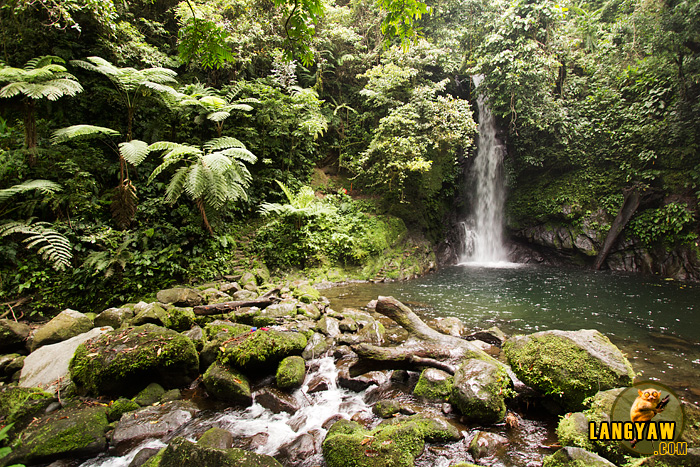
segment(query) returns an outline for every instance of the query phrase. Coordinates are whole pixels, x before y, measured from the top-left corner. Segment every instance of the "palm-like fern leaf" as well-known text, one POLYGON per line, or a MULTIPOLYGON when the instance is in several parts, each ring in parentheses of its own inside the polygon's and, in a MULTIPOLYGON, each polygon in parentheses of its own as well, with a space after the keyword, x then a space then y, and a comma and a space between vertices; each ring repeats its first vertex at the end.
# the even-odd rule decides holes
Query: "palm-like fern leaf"
POLYGON ((91 125, 80 124, 67 127, 55 131, 52 135, 52 144, 59 144, 73 139, 86 138, 86 139, 103 136, 118 136, 121 134, 117 131, 109 128, 91 125))
POLYGON ((213 139, 204 144, 204 149, 207 151, 216 151, 235 147, 238 148, 245 148, 244 144, 237 139, 233 137, 229 137, 227 136, 213 139))
POLYGON ((28 248, 38 247, 37 253, 41 255, 44 260, 50 263, 53 268, 57 270, 63 270, 70 266, 70 262, 72 255, 70 242, 61 234, 49 227, 51 224, 44 222, 34 222, 10 221, 0 225, 0 237, 16 234, 29 235, 23 241, 28 248))
POLYGON ((41 179, 39 180, 28 180, 20 184, 12 186, 12 187, 0 190, 0 202, 4 202, 13 196, 24 192, 36 190, 44 194, 49 193, 54 193, 59 191, 62 189, 59 184, 51 181, 41 179))
POLYGON ((137 140, 133 140, 128 142, 119 143, 119 153, 125 160, 135 166, 139 165, 146 157, 149 152, 149 145, 143 141, 137 140))

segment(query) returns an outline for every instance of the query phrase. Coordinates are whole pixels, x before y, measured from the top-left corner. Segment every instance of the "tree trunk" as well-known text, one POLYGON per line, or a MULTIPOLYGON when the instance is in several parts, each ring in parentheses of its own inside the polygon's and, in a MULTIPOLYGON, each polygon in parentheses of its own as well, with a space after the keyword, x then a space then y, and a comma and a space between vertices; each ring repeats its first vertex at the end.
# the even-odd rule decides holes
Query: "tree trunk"
POLYGON ((594 270, 599 270, 606 259, 616 240, 640 205, 641 200, 641 196, 637 187, 626 191, 623 204, 610 229, 606 237, 602 248, 597 256, 594 266, 594 270))
POLYGON ((196 200, 196 204, 198 208, 203 219, 204 225, 207 231, 213 236, 214 232, 208 220, 205 207, 203 198, 199 198, 196 200))
POLYGON ((35 114, 35 102, 31 99, 28 98, 24 100, 24 119, 25 141, 27 149, 27 156, 29 165, 33 166, 36 161, 35 157, 37 144, 37 134, 35 114))

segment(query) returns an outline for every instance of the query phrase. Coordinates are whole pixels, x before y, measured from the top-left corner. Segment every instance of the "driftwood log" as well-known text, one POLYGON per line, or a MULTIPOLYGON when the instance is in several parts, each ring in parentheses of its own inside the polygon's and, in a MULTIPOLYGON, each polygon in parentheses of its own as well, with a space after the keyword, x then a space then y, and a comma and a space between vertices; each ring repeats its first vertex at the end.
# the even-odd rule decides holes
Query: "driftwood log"
POLYGON ((264 308, 277 302, 280 300, 276 295, 281 290, 278 288, 274 288, 257 299, 249 300, 222 302, 222 303, 207 305, 196 306, 192 309, 196 315, 204 315, 221 314, 232 311, 235 311, 243 307, 250 307, 255 306, 260 308, 264 308))
POLYGON ((401 368, 423 366, 431 366, 453 374, 456 370, 458 362, 468 356, 492 359, 474 344, 461 338, 444 334, 432 329, 419 318, 409 307, 392 297, 379 296, 377 303, 376 311, 390 318, 409 332, 410 338, 406 343, 396 347, 384 347, 368 344, 359 344, 352 347, 359 357, 366 361, 358 365, 364 368, 371 366, 367 360, 375 363, 375 367, 388 367, 401 368))

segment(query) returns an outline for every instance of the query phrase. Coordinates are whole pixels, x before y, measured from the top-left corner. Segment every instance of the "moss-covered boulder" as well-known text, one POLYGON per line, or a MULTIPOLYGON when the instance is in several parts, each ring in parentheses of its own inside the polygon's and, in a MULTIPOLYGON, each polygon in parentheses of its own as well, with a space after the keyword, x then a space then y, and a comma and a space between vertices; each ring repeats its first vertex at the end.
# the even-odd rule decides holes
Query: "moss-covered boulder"
POLYGON ((564 447, 552 455, 545 458, 543 463, 543 467, 616 467, 614 464, 598 455, 581 448, 573 447, 564 447))
POLYGON ((250 385, 248 380, 243 374, 220 363, 214 363, 208 368, 203 377, 203 382, 209 393, 214 397, 220 400, 227 401, 235 404, 248 405, 252 404, 252 399, 250 385))
POLYGON ((256 278, 254 274, 250 272, 245 272, 238 281, 241 287, 245 288, 248 285, 253 285, 257 287, 258 283, 256 278))
POLYGON ((400 412, 401 408, 400 404, 398 401, 391 399, 384 399, 386 400, 381 400, 375 403, 372 408, 372 412, 379 417, 384 418, 389 418, 400 412))
POLYGON ((321 333, 315 332, 308 340, 307 345, 302 353, 302 357, 307 360, 321 357, 327 354, 332 348, 335 342, 333 338, 327 337, 321 333))
POLYGON ((189 288, 172 288, 168 289, 162 290, 157 293, 157 300, 162 303, 177 306, 192 307, 201 305, 203 302, 203 298, 197 290, 189 288))
POLYGON ((631 385, 634 377, 634 372, 628 360, 616 346, 611 343, 609 339, 596 330, 563 331, 553 330, 522 336, 514 336, 503 347, 509 363, 518 378, 528 385, 560 401, 569 410, 580 410, 584 400, 599 391, 631 385))
POLYGON ((80 388, 97 395, 130 395, 142 388, 145 382, 156 382, 167 388, 183 386, 194 380, 199 375, 199 366, 198 355, 192 342, 177 332, 151 324, 109 332, 86 342, 79 346, 69 367, 72 380, 80 388))
POLYGON ((197 442, 201 446, 219 449, 227 449, 232 447, 234 439, 232 434, 228 431, 218 427, 212 427, 201 436, 197 442))
POLYGON ((66 309, 60 313, 47 323, 36 330, 31 339, 31 349, 32 351, 44 345, 51 344, 63 341, 84 333, 93 328, 94 324, 92 320, 84 314, 71 309, 66 309))
POLYGON ((299 356, 291 356, 283 359, 279 364, 276 375, 276 383, 278 388, 283 389, 294 389, 300 387, 304 382, 306 371, 305 360, 299 356))
POLYGON ((433 400, 448 400, 452 392, 454 384, 454 380, 453 376, 446 372, 435 368, 426 368, 421 374, 413 391, 415 395, 433 400))
POLYGON ((194 443, 183 438, 175 438, 162 452, 156 460, 147 465, 152 466, 164 467, 199 466, 236 467, 283 467, 273 457, 237 448, 223 449, 218 449, 198 443, 194 443))
POLYGON ((35 417, 44 412, 48 405, 55 401, 54 395, 37 388, 11 387, 5 387, 0 393, 0 420, 3 425, 9 424, 13 424, 13 431, 18 431, 22 429, 35 417))
POLYGON ((454 375, 452 390, 448 399, 469 421, 485 424, 496 423, 504 419, 506 413, 505 398, 511 384, 511 380, 503 367, 495 362, 478 359, 468 359, 460 367, 454 375))
POLYGON ((108 425, 106 414, 106 407, 79 407, 57 411, 38 419, 22 431, 11 446, 12 450, 10 455, 2 459, 3 465, 19 462, 29 464, 47 463, 60 458, 77 458, 93 456, 105 450, 107 446, 106 433, 108 425))
POLYGON ((125 398, 119 398, 110 404, 107 410, 107 417, 110 422, 113 422, 119 420, 123 414, 137 410, 142 407, 136 402, 132 400, 125 398))
POLYGON ((560 419, 557 429, 557 435, 561 445, 581 448, 598 454, 614 463, 624 463, 625 457, 628 453, 617 441, 589 440, 589 422, 594 422, 596 426, 596 433, 600 428, 600 422, 609 422, 613 404, 624 388, 617 388, 596 393, 594 397, 587 401, 589 408, 583 412, 568 413, 560 419))
POLYGON ((156 383, 151 383, 134 397, 133 401, 142 407, 152 405, 160 401, 161 398, 165 392, 165 390, 160 384, 156 383))
POLYGON ((168 305, 165 310, 167 317, 167 321, 164 323, 165 327, 181 332, 191 329, 195 324, 195 319, 196 317, 192 307, 180 307, 168 305))
POLYGON ((23 323, 19 323, 12 320, 4 319, 0 319, 0 352, 5 352, 19 350, 23 349, 30 332, 30 327, 23 323))
POLYGON ((242 339, 244 335, 251 332, 252 326, 245 324, 236 323, 226 320, 216 320, 207 324, 203 329, 205 342, 200 353, 200 367, 203 372, 218 358, 221 351, 222 344, 242 339))
POLYGON ((307 339, 302 333, 285 331, 267 330, 269 331, 258 330, 258 331, 246 334, 242 338, 227 342, 222 345, 223 349, 220 355, 220 361, 239 368, 258 372, 263 371, 274 371, 281 360, 288 356, 301 354, 307 343, 307 339))
POLYGON ((459 431, 443 418, 427 418, 420 415, 410 417, 387 419, 371 431, 366 430, 358 423, 346 420, 340 420, 333 425, 328 432, 322 446, 324 458, 328 467, 392 467, 413 466, 415 458, 422 453, 426 442, 443 442, 460 440, 461 436, 459 431))
POLYGON ((304 303, 309 304, 320 299, 320 293, 317 289, 312 286, 308 284, 301 284, 292 290, 292 295, 297 298, 304 303))
POLYGON ((110 308, 105 310, 97 315, 94 321, 96 327, 110 326, 115 329, 119 328, 124 324, 134 317, 134 310, 129 307, 123 307, 121 308, 110 308))

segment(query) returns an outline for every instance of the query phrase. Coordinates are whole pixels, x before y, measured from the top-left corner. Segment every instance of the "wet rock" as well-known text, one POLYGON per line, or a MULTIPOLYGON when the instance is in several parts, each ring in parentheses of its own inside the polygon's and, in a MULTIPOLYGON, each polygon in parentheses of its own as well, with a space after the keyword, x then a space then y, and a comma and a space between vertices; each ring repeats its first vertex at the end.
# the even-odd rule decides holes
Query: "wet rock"
POLYGON ((334 341, 332 338, 326 338, 322 333, 314 333, 308 341, 307 345, 302 353, 302 357, 307 360, 309 360, 323 356, 332 348, 334 341))
POLYGON ((286 412, 290 414, 293 414, 300 409, 300 406, 294 397, 275 388, 269 387, 263 389, 255 395, 255 401, 261 405, 274 413, 286 412))
POLYGON ((303 415, 302 416, 296 415, 288 421, 285 423, 295 432, 297 432, 306 424, 307 420, 307 416, 303 415))
POLYGON ((396 414, 400 412, 401 407, 398 401, 389 399, 387 399, 376 402, 372 408, 372 412, 376 415, 382 418, 389 418, 396 414))
POLYGON ((413 391, 415 395, 434 400, 448 400, 453 388, 454 382, 453 376, 446 372, 435 368, 426 368, 421 374, 413 391))
POLYGON ((30 349, 33 351, 42 346, 63 341, 87 332, 94 327, 93 321, 88 317, 82 313, 71 309, 64 310, 43 326, 37 329, 32 336, 30 349))
POLYGON ((12 446, 12 452, 2 460, 8 464, 17 463, 34 464, 50 462, 57 459, 66 458, 79 458, 97 455, 106 449, 107 445, 105 434, 108 424, 105 407, 78 407, 58 411, 42 417, 24 429, 20 435, 16 438, 12 446))
POLYGON ((341 320, 352 320, 357 324, 358 328, 354 334, 346 334, 341 337, 340 342, 347 344, 352 344, 367 343, 377 345, 381 345, 384 341, 386 331, 383 325, 377 320, 367 313, 354 309, 344 308, 341 320))
POLYGON ((162 403, 179 400, 183 397, 180 390, 176 388, 177 389, 172 389, 165 392, 162 396, 160 400, 161 404, 162 403))
POLYGON ((22 369, 23 363, 25 357, 15 353, 0 356, 0 378, 6 377, 10 377, 17 371, 22 369))
POLYGON ((449 400, 469 421, 487 424, 499 422, 505 417, 506 410, 504 398, 504 394, 511 382, 504 368, 493 362, 477 359, 468 359, 457 371, 454 376, 454 385, 449 400))
POLYGON ((311 433, 304 433, 292 441, 283 445, 279 449, 280 455, 285 459, 287 464, 296 465, 300 464, 305 460, 310 458, 321 451, 321 444, 311 433))
POLYGON ((321 426, 323 429, 328 431, 336 422, 340 420, 344 420, 344 418, 341 414, 337 414, 330 417, 323 422, 321 426))
POLYGON ((134 457, 130 463, 128 467, 140 467, 146 463, 150 459, 157 454, 160 450, 156 448, 144 448, 139 451, 134 457))
POLYGON ((304 382, 306 374, 305 360, 299 356, 290 356, 281 361, 278 367, 276 375, 276 383, 278 388, 283 389, 292 389, 300 387, 304 382))
POLYGON ((321 312, 318 307, 314 304, 302 304, 298 309, 297 313, 308 317, 314 320, 318 320, 321 316, 321 312))
POLYGON ((463 338, 469 341, 478 340, 497 347, 501 348, 506 341, 507 337, 499 328, 494 326, 484 331, 478 331, 468 335, 463 338))
POLYGON ((588 467, 615 467, 615 464, 612 463, 596 454, 581 448, 571 447, 564 447, 552 455, 544 459, 543 467, 577 467, 582 465, 588 467))
POLYGON ((161 398, 165 392, 165 390, 162 386, 157 383, 151 383, 134 397, 132 400, 142 407, 152 405, 160 401, 161 398))
POLYGON ((681 402, 685 418, 684 430, 681 439, 681 441, 687 442, 689 446, 700 447, 700 407, 686 401, 681 402))
POLYGON ((242 339, 223 344, 223 349, 221 353, 221 359, 229 364, 245 370, 249 370, 257 372, 274 370, 282 359, 288 356, 301 354, 307 344, 307 339, 303 334, 295 332, 279 331, 272 330, 266 331, 259 330, 248 334, 242 339))
POLYGON ((325 461, 328 467, 344 467, 348 465, 372 467, 381 465, 402 466, 413 466, 415 458, 423 452, 425 442, 443 442, 460 440, 461 435, 457 429, 441 418, 432 419, 419 416, 386 420, 369 432, 358 423, 341 419, 330 428, 322 446, 325 461))
POLYGON ((432 328, 444 334, 451 335, 456 337, 460 337, 465 330, 464 325, 460 319, 455 317, 448 317, 444 318, 437 318, 428 323, 432 328))
POLYGON ((290 299, 286 299, 274 304, 270 305, 265 308, 261 312, 260 316, 273 319, 280 318, 295 316, 297 313, 297 304, 296 300, 290 299))
POLYGON ((0 351, 6 352, 24 349, 26 339, 27 339, 30 333, 30 327, 24 323, 20 323, 7 319, 0 319, 0 351))
POLYGON ((202 296, 197 290, 189 288, 170 288, 158 292, 156 296, 158 301, 165 304, 171 304, 177 306, 192 307, 202 305, 204 301, 202 296))
POLYGON ((125 413, 117 423, 112 436, 112 444, 122 451, 136 445, 145 439, 161 439, 189 421, 199 411, 190 403, 179 401, 157 406, 147 407, 137 411, 125 413))
POLYGON ((306 392, 310 394, 318 392, 327 391, 329 387, 330 382, 326 379, 319 375, 312 377, 312 378, 308 384, 308 388, 306 392))
POLYGON ((201 351, 203 349, 205 342, 205 337, 204 330, 200 326, 196 325, 190 329, 181 333, 193 342, 197 351, 201 351))
POLYGON ((197 443, 198 445, 218 449, 227 449, 233 447, 233 435, 228 431, 217 427, 213 427, 205 432, 200 438, 197 443))
POLYGON ((180 467, 185 465, 198 466, 239 467, 282 467, 280 463, 272 457, 236 448, 224 449, 217 449, 193 443, 183 438, 175 438, 163 451, 158 467, 180 467))
POLYGON ((308 284, 302 284, 293 289, 292 292, 293 296, 299 299, 301 302, 311 304, 311 303, 320 299, 320 292, 315 288, 307 283, 308 284))
POLYGON ((41 387, 54 394, 68 386, 72 382, 69 370, 69 364, 75 353, 77 348, 85 342, 111 331, 110 327, 94 328, 87 332, 59 343, 46 345, 33 352, 25 359, 20 375, 19 387, 41 387))
POLYGON ((546 394, 555 395, 570 410, 580 410, 584 400, 599 391, 631 385, 635 374, 628 360, 616 346, 611 343, 609 339, 596 330, 563 331, 551 330, 524 336, 515 336, 505 344, 504 349, 508 361, 518 378, 528 385, 546 394))
POLYGON ((252 399, 249 381, 243 374, 224 365, 218 362, 211 365, 204 375, 203 380, 205 386, 210 394, 217 399, 230 402, 235 404, 248 405, 252 404, 252 399))
POLYGON ((476 460, 485 457, 500 457, 504 454, 506 447, 509 443, 508 439, 495 433, 480 431, 474 437, 469 444, 468 450, 476 460))
POLYGON ((100 327, 109 326, 115 329, 119 328, 129 320, 134 317, 134 313, 133 309, 124 307, 126 308, 109 308, 98 314, 94 321, 95 327, 100 327))
POLYGON ((6 387, 0 393, 0 419, 3 419, 3 424, 14 424, 12 428, 12 432, 21 431, 34 418, 44 413, 49 405, 55 401, 54 395, 38 388, 6 387))
POLYGON ((188 384, 198 376, 199 372, 198 356, 193 343, 189 339, 174 331, 150 324, 108 332, 79 345, 69 366, 72 379, 76 385, 95 395, 129 395, 148 381, 157 382, 166 388, 179 387, 188 384))
POLYGON ((339 371, 338 376, 338 386, 358 392, 359 392, 365 389, 372 385, 379 385, 385 381, 386 379, 385 375, 381 372, 376 371, 370 372, 354 377, 350 373, 350 369, 358 360, 354 358, 344 358, 335 363, 339 371))
POLYGON ((339 323, 339 328, 341 332, 356 332, 358 329, 358 325, 353 318, 345 317, 339 323))
POLYGON ((335 318, 327 316, 323 316, 317 323, 317 330, 326 335, 333 338, 337 337, 341 334, 339 326, 340 321, 335 318))
POLYGON ((132 400, 124 398, 119 398, 111 403, 107 410, 107 417, 110 422, 116 421, 120 419, 124 413, 132 412, 141 408, 139 404, 132 400))
POLYGON ((258 285, 257 280, 254 274, 250 272, 245 272, 242 276, 238 281, 241 286, 245 288, 246 285, 251 284, 256 286, 258 285))

